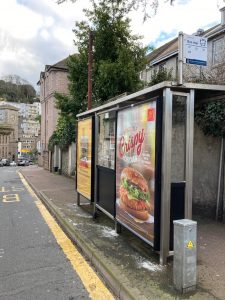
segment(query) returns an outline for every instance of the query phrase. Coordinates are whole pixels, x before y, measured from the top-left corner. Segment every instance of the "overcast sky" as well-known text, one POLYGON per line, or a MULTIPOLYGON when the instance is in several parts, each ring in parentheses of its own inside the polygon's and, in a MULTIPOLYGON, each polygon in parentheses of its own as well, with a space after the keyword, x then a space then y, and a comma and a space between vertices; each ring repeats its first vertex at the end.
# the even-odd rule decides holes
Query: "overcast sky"
MULTIPOLYGON (((39 79, 40 72, 43 71, 46 64, 53 64, 68 56, 76 51, 73 41, 74 35, 72 30, 76 21, 84 20, 83 8, 88 6, 89 0, 79 0, 74 4, 69 1, 58 6, 55 0, 0 0, 0 77, 9 74, 16 74, 29 81, 37 89, 36 83, 39 79)), ((143 36, 143 45, 151 44, 157 47, 176 36, 179 31, 189 34, 195 33, 198 28, 206 29, 220 22, 220 15, 219 8, 225 5, 225 0, 175 0, 174 5, 170 6, 166 0, 160 0, 160 4, 157 14, 143 24, 141 11, 135 12, 131 14, 133 33, 137 33, 143 36)))

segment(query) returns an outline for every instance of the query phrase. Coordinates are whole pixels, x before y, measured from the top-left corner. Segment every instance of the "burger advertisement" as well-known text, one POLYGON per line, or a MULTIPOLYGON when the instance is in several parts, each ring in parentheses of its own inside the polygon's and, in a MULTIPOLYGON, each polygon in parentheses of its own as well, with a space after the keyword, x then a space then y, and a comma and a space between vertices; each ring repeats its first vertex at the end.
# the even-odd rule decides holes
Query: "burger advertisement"
POLYGON ((90 200, 91 198, 91 158, 92 152, 91 154, 92 144, 92 119, 86 119, 78 122, 78 126, 77 147, 77 191, 88 199, 90 200))
POLYGON ((156 119, 156 100, 151 101, 151 102, 125 109, 118 112, 117 133, 117 151, 116 174, 116 191, 117 195, 116 204, 116 219, 122 224, 153 245, 154 238, 154 211, 155 173, 155 141, 156 119))

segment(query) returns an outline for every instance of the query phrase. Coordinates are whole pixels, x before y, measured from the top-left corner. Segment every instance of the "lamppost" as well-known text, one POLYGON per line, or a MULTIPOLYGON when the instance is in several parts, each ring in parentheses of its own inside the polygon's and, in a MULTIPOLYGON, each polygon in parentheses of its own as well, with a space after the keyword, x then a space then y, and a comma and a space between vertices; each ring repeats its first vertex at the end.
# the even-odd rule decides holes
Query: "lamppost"
POLYGON ((88 109, 89 111, 92 107, 92 74, 93 56, 93 33, 90 29, 89 34, 89 38, 88 55, 88 109))

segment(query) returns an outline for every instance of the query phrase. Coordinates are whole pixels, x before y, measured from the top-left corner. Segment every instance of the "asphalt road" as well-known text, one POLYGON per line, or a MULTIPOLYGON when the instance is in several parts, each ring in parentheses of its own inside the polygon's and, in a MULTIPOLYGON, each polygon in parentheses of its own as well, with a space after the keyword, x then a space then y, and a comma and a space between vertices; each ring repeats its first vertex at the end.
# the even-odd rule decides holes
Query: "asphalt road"
POLYGON ((18 167, 1 167, 0 170, 0 300, 31 300, 36 299, 45 300, 60 300, 89 299, 88 294, 81 281, 62 251, 40 213, 35 203, 36 199, 32 197, 26 189, 17 173, 18 167))

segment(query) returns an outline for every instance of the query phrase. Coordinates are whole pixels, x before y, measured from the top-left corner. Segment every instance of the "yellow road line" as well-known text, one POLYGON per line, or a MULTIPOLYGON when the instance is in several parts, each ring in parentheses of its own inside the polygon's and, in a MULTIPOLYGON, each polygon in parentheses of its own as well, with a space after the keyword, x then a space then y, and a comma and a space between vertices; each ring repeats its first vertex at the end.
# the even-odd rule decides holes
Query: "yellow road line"
POLYGON ((31 188, 27 182, 22 174, 18 171, 17 172, 23 184, 29 192, 35 199, 39 201, 39 199, 32 189, 31 188))
POLYGON ((91 299, 96 300, 111 300, 115 299, 113 296, 93 270, 88 264, 70 240, 65 234, 36 195, 30 187, 22 175, 22 174, 18 173, 23 183, 27 189, 37 200, 35 202, 41 214, 55 237, 57 242, 71 263, 71 264, 83 283, 83 284, 88 292, 91 299))

